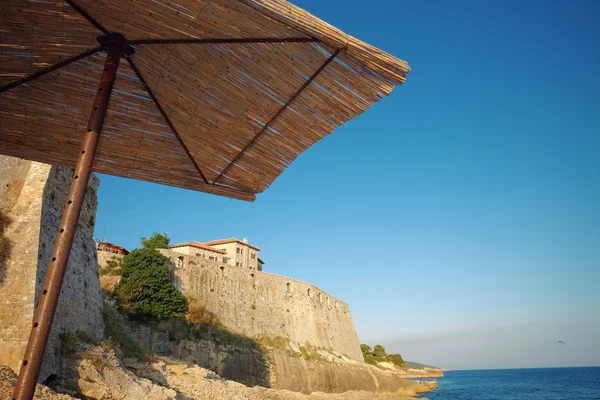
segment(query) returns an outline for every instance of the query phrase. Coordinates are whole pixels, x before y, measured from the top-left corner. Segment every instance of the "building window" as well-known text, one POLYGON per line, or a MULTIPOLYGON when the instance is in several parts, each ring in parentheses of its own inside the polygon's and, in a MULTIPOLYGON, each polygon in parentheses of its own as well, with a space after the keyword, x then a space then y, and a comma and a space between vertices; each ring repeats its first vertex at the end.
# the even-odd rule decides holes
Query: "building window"
POLYGON ((197 252, 199 253, 196 253, 197 258, 198 257, 201 257, 201 253, 197 252))
POLYGON ((240 263, 238 262, 236 262, 236 266, 239 267, 240 265, 240 263))
POLYGON ((238 248, 236 248, 236 252, 237 254, 241 254, 241 250, 238 246, 238 248))
POLYGON ((289 281, 287 284, 286 282, 285 288, 285 292, 289 294, 291 291, 291 287, 289 281))
POLYGON ((108 247, 106 247, 105 250, 106 252, 110 252, 110 248, 108 247))
POLYGON ((251 253, 251 258, 254 259, 256 258, 256 253, 254 252, 251 253))

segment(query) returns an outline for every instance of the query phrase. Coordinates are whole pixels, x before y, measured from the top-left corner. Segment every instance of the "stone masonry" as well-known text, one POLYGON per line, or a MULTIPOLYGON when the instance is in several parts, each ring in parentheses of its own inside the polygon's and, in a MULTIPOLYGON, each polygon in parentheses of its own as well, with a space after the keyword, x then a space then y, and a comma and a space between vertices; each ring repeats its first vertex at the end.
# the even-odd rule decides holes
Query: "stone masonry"
POLYGON ((347 304, 331 296, 314 285, 289 278, 264 272, 226 265, 198 257, 179 253, 171 250, 163 249, 159 251, 171 260, 172 279, 179 290, 196 298, 215 314, 221 323, 232 330, 253 338, 280 336, 289 340, 298 347, 304 345, 308 341, 312 345, 325 349, 331 349, 341 354, 345 354, 359 362, 363 362, 363 358, 352 318, 347 304))
MULTIPOLYGON (((0 364, 8 365, 18 373, 30 331, 36 303, 42 287, 73 173, 71 169, 47 165, 4 156, 0 156, 0 210, 12 220, 5 233, 13 247, 0 278, 0 364)), ((65 277, 53 326, 40 375, 40 381, 58 372, 60 351, 59 333, 82 331, 92 338, 99 339, 103 336, 102 307, 95 244, 93 237, 99 179, 93 174, 89 182, 65 277)))

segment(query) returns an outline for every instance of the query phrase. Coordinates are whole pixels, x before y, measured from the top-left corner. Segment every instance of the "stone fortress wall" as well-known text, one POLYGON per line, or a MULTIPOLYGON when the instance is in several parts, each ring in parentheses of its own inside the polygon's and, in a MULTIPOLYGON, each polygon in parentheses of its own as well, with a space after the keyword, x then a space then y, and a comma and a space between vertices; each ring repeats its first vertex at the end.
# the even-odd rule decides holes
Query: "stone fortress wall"
MULTIPOLYGON (((11 222, 5 232, 12 249, 5 265, 0 265, 0 364, 8 365, 18 373, 32 324, 35 306, 41 290, 73 173, 71 169, 53 166, 0 155, 0 211, 9 217, 11 222)), ((58 372, 60 351, 59 332, 75 333, 78 329, 92 338, 99 339, 103 336, 102 305, 95 245, 93 234, 97 204, 96 194, 99 186, 99 179, 93 174, 90 179, 66 272, 53 325, 40 376, 40 381, 58 372)))
POLYGON ((273 338, 278 336, 288 339, 297 346, 303 346, 307 340, 311 345, 345 354, 356 361, 363 362, 362 354, 350 311, 347 304, 333 297, 312 284, 264 272, 226 265, 198 257, 184 254, 165 249, 159 251, 170 259, 173 280, 178 289, 196 298, 218 317, 219 321, 232 330, 250 337, 257 338, 264 336, 273 338))

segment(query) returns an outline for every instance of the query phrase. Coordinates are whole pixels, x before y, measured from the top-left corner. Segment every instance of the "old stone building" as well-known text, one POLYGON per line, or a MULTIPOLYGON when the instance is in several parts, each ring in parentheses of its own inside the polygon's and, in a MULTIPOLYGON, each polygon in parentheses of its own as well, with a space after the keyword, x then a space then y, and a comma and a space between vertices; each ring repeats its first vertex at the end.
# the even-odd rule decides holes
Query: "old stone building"
MULTIPOLYGON (((11 250, 5 265, 1 265, 0 284, 0 364, 8 365, 18 373, 33 321, 34 312, 48 266, 73 173, 71 169, 52 166, 0 155, 0 211, 9 218, 10 222, 4 233, 11 245, 11 250)), ((93 234, 97 204, 96 194, 99 186, 99 179, 93 174, 89 181, 66 272, 40 376, 40 382, 58 371, 61 344, 58 335, 63 332, 75 334, 78 330, 95 339, 101 339, 103 334, 102 305, 97 265, 96 250, 93 234)))
POLYGON ((235 238, 230 238, 202 243, 196 242, 189 242, 177 244, 168 247, 172 250, 187 255, 191 255, 226 264, 232 266, 261 271, 264 263, 260 260, 258 255, 260 248, 249 244, 247 238, 242 241, 235 238))
POLYGON ((226 264, 227 262, 226 252, 223 250, 211 247, 205 244, 193 241, 194 242, 188 242, 172 245, 168 247, 172 250, 186 255, 193 255, 198 257, 207 259, 213 261, 224 263, 226 264))

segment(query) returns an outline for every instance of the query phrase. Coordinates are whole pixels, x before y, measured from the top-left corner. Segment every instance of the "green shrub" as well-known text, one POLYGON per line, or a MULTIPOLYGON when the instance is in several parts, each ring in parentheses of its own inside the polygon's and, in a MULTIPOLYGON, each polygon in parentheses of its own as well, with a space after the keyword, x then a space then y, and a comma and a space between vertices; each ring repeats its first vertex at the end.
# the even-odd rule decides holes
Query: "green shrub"
POLYGON ((80 342, 85 343, 93 344, 97 344, 97 341, 91 338, 86 332, 79 330, 77 330, 75 335, 80 342))
POLYGON ((310 359, 310 355, 304 346, 300 346, 300 348, 299 349, 302 355, 305 360, 309 360, 310 359))
POLYGON ((100 269, 100 274, 101 276, 112 275, 121 275, 122 272, 123 260, 115 256, 112 256, 111 258, 106 261, 106 266, 100 269))
POLYGON ((378 366, 378 362, 390 362, 399 367, 404 367, 405 363, 402 358, 400 354, 388 354, 383 346, 377 344, 371 351, 371 347, 365 344, 360 344, 361 349, 365 363, 378 366))
POLYGON ((134 319, 142 321, 155 321, 180 316, 186 313, 187 309, 185 298, 175 287, 169 279, 170 272, 168 264, 168 258, 150 248, 136 249, 123 258, 122 278, 115 288, 114 293, 117 297, 120 306, 134 319))
POLYGON ((68 357, 73 357, 77 352, 81 344, 81 342, 77 336, 72 334, 68 332, 60 332, 59 335, 59 339, 61 343, 61 352, 63 356, 68 357))

